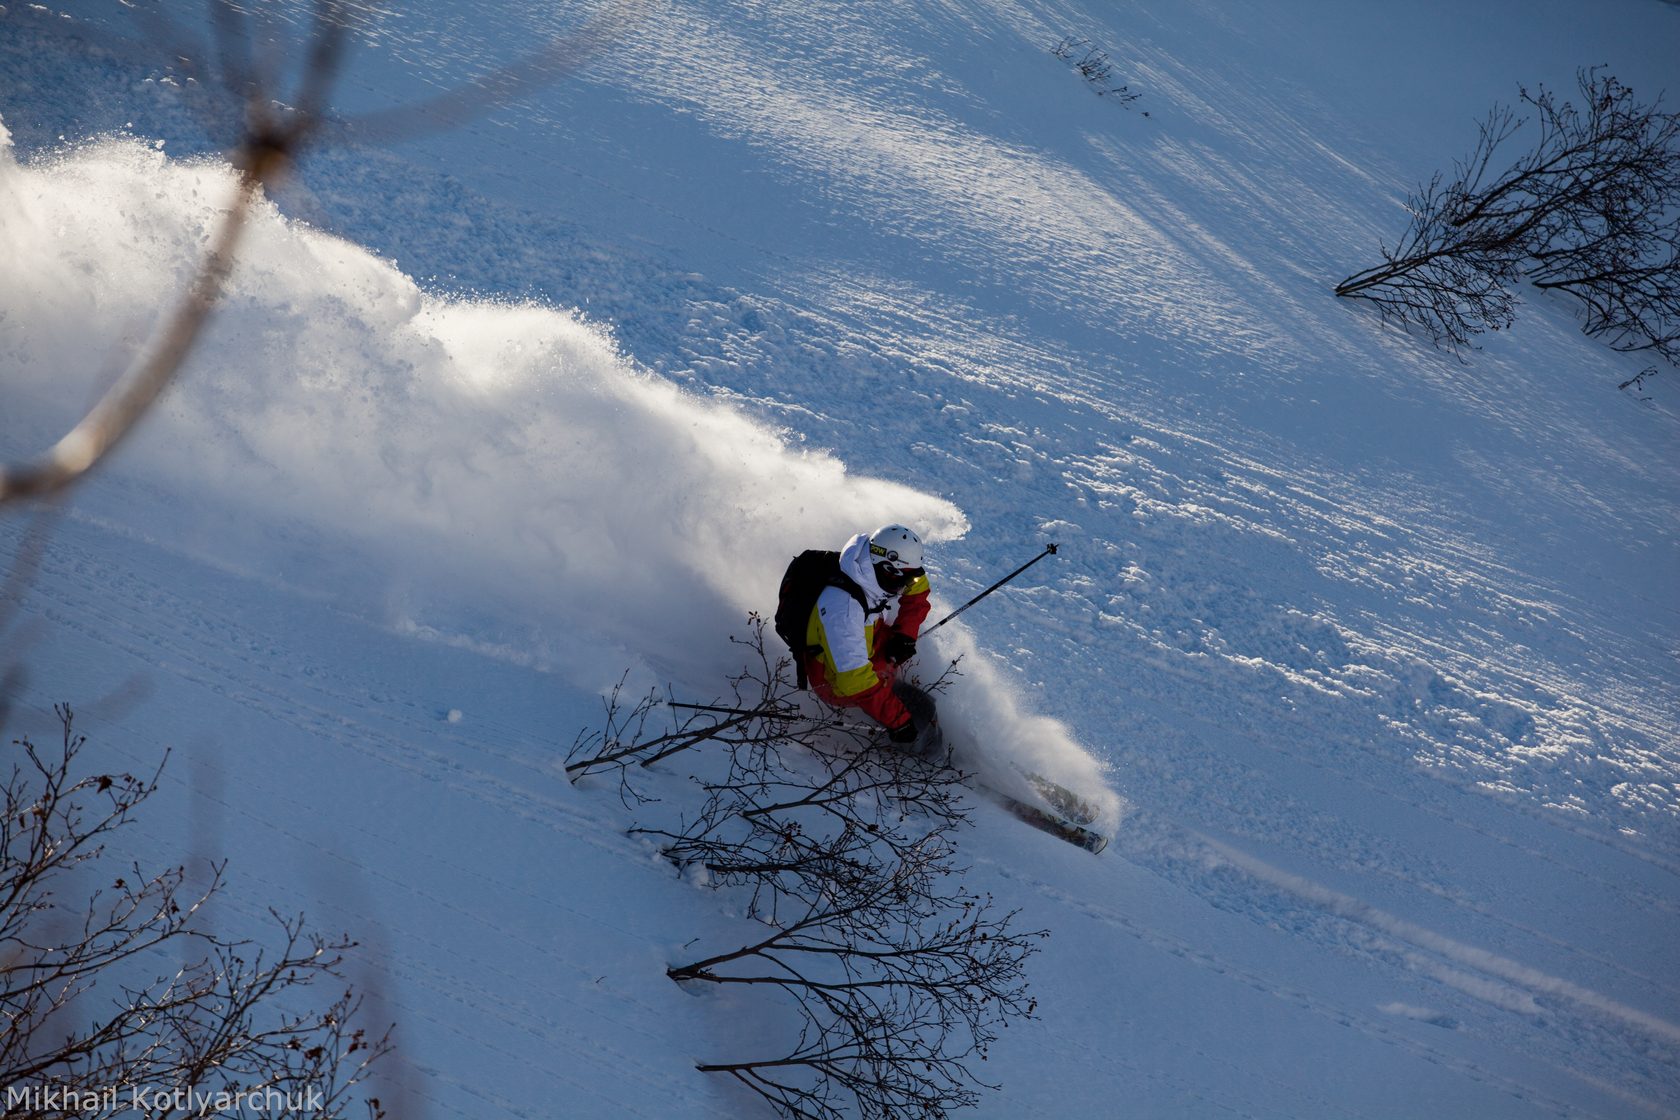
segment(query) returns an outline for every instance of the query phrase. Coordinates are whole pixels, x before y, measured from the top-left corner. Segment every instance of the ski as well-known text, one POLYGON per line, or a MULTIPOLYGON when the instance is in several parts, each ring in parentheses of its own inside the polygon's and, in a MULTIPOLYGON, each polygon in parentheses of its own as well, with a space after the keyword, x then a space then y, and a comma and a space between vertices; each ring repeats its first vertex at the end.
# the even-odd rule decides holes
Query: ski
MULTIPOLYGON (((1022 822, 1092 853, 1102 852, 1110 839, 1090 827, 1100 815, 1095 806, 1069 789, 1041 775, 1011 763, 1014 770, 1044 805, 1036 805, 986 783, 976 776, 970 781, 973 787, 1022 822)), ((911 752, 925 758, 943 753, 948 766, 950 748, 938 723, 936 702, 929 692, 900 679, 894 683, 894 691, 923 727, 929 728, 929 740, 918 744, 911 752)))
POLYGON ((1017 819, 1043 832, 1095 854, 1101 852, 1109 842, 1107 837, 1089 828, 985 785, 979 785, 980 790, 1017 819))
POLYGON ((1054 812, 1073 824, 1088 826, 1097 820, 1099 813, 1095 805, 1063 786, 1037 773, 1015 766, 1015 768, 1054 812))

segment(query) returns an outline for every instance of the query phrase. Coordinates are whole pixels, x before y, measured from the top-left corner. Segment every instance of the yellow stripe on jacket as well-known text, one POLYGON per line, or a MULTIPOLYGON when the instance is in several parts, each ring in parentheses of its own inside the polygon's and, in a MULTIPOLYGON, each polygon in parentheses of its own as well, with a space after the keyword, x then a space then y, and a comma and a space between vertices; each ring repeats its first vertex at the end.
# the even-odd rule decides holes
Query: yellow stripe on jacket
POLYGON ((875 619, 863 622, 861 647, 852 635, 864 612, 847 593, 840 592, 852 610, 839 609, 836 621, 847 628, 848 634, 836 635, 837 641, 831 641, 822 616, 822 599, 812 610, 806 636, 807 646, 820 648, 822 668, 835 696, 843 698, 858 695, 876 686, 880 679, 867 653, 874 648, 875 619))

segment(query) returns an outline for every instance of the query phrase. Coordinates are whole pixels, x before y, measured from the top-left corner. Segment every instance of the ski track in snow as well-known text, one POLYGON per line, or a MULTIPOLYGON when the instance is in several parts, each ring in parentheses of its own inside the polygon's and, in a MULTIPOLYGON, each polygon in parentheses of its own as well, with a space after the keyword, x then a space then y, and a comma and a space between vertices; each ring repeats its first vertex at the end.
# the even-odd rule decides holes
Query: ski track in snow
MULTIPOLYGON (((1353 1011, 1346 1006, 1324 1000, 1307 991, 1278 985, 1275 979, 1246 970, 1194 944, 1178 939, 1162 930, 1140 924, 1119 911, 1040 887, 1058 902, 1169 955, 1349 1029, 1356 1030, 1386 1045, 1405 1050, 1477 1082, 1485 1083, 1503 1095, 1558 1116, 1581 1115, 1573 1106, 1530 1085, 1464 1059, 1447 1047, 1431 1045, 1428 1039, 1395 1031, 1382 1019, 1353 1011)), ((1608 1079, 1594 1079, 1594 1083, 1621 1100, 1651 1115, 1672 1116, 1680 1113, 1655 1106, 1647 1099, 1608 1079)), ((1466 994, 1485 1001, 1486 985, 1470 977, 1453 978, 1419 960, 1408 965, 1458 987, 1466 994)), ((1434 1022, 1450 1030, 1459 1030, 1459 1023, 1440 1013, 1407 1008, 1404 1016, 1434 1022)), ((1114 1060, 1113 1054, 1089 1047, 1085 1061, 1093 1062, 1114 1060)), ((1121 1059, 1131 1074, 1147 1079, 1154 1072, 1121 1059)), ((1230 1059, 1205 1052, 1197 1056, 1212 1064, 1230 1059)), ((1019 873, 999 865, 997 872, 1007 878, 1019 873)), ((1239 1113, 1242 1107, 1226 1101, 1222 1106, 1239 1113)), ((1368 944, 1363 951, 1390 953, 1368 944)), ((1664 1023, 1659 1033, 1667 1034, 1674 1028, 1664 1023)), ((1308 886, 1300 894, 1311 895, 1318 892, 1308 886)), ((1323 1107, 1329 1103, 1321 1099, 1310 1103, 1323 1107)), ((1175 1086, 1180 1092, 1191 1087, 1175 1086)), ((1396 1009, 1382 1008, 1394 1015, 1396 1009)))

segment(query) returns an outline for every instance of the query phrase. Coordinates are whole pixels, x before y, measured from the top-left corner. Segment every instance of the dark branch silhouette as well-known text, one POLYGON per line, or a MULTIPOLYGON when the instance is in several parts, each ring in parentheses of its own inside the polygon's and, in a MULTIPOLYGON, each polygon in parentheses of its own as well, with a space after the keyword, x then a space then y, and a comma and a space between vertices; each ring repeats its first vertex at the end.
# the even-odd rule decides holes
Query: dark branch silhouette
MULTIPOLYGON (((793 1120, 837 1120, 841 1116, 935 1118, 976 1101, 987 1084, 974 1073, 1000 1028, 1036 1011, 1026 989, 1025 967, 1044 931, 1019 931, 1013 913, 997 915, 989 899, 963 890, 953 834, 967 822, 964 776, 943 763, 899 753, 870 728, 842 721, 796 717, 785 673, 764 651, 762 620, 752 619, 748 667, 733 683, 737 703, 699 706, 713 715, 693 718, 672 735, 645 735, 654 697, 623 714, 609 701, 606 732, 584 737, 587 767, 617 769, 625 786, 642 769, 634 764, 678 746, 707 746, 707 776, 694 778, 702 803, 673 825, 632 827, 630 834, 652 839, 676 867, 740 898, 753 933, 742 945, 668 967, 667 976, 690 987, 733 986, 778 990, 798 1013, 798 1034, 781 1050, 699 1063, 700 1071, 730 1076, 793 1120), (625 745, 615 729, 633 729, 642 743, 625 745)), ((651 802, 631 789, 629 800, 651 802)))
MULTIPOLYGON (((801 725, 808 731, 823 727, 845 735, 845 725, 836 720, 810 716, 799 709, 797 694, 787 686, 791 663, 785 656, 775 660, 765 648, 762 618, 749 616, 749 638, 731 640, 749 652, 749 664, 729 682, 733 701, 726 705, 670 704, 671 709, 692 712, 667 733, 649 734, 647 725, 655 710, 666 703, 653 693, 627 709, 622 704, 622 680, 608 698, 602 729, 580 731, 568 755, 566 774, 574 782, 589 775, 612 770, 623 772, 633 765, 643 768, 710 741, 781 743, 801 725)), ((626 797, 636 796, 626 787, 626 797)))
POLYGON ((1107 52, 1092 45, 1090 40, 1066 36, 1050 48, 1052 55, 1066 63, 1088 83, 1097 95, 1111 97, 1120 104, 1128 106, 1142 95, 1132 91, 1124 84, 1114 85, 1114 65, 1107 52))
POLYGON ((852 1112, 865 1117, 937 1117, 978 1102, 978 1090, 991 1087, 974 1072, 1001 1027, 1035 1013, 1025 982, 1025 965, 1043 932, 1014 929, 1015 913, 996 915, 989 898, 969 894, 961 886, 952 833, 966 818, 956 800, 961 777, 941 766, 874 747, 862 753, 821 748, 789 757, 786 747, 734 746, 727 777, 705 784, 708 801, 681 833, 652 830, 678 867, 703 866, 710 885, 744 894, 747 914, 764 932, 732 949, 671 966, 666 973, 681 984, 775 988, 791 1000, 801 1022, 797 1038, 782 1051, 699 1063, 700 1071, 731 1076, 791 1119, 835 1120, 852 1112))
MULTIPOLYGON (((133 1110, 137 1091, 152 1099, 180 1092, 226 1096, 248 1102, 224 1114, 341 1118, 357 1103, 351 1092, 391 1047, 389 1032, 374 1037, 356 1023, 361 1000, 339 971, 354 942, 308 932, 302 919, 270 911, 279 932, 275 949, 209 932, 203 908, 224 886, 224 864, 212 864, 206 885, 189 890, 185 866, 148 874, 136 865, 109 869, 104 848, 158 789, 158 774, 74 774, 85 740, 74 732, 72 711, 61 705, 62 743, 46 753, 24 738, 0 795, 0 1083, 24 1093, 30 1115, 55 1115, 42 1101, 72 1097, 98 1106, 66 1108, 64 1115, 120 1115, 133 1110), (304 990, 325 983, 338 992, 323 1009, 299 1010, 304 990), (171 947, 185 963, 156 971, 171 947), (75 889, 97 874, 106 885, 90 892, 75 889)), ((370 1116, 382 1116, 377 1100, 360 1102, 370 1116)))
POLYGON ((1373 301, 1385 318, 1423 330, 1439 345, 1458 351, 1471 345, 1476 334, 1509 326, 1515 315, 1514 284, 1525 279, 1537 288, 1573 296, 1584 313, 1583 330, 1621 351, 1650 351, 1671 364, 1680 364, 1680 116, 1636 101, 1630 88, 1593 68, 1578 74, 1582 105, 1561 101, 1544 87, 1520 97, 1533 111, 1536 135, 1534 147, 1498 173, 1494 158, 1529 124, 1508 108, 1496 107, 1481 125, 1477 145, 1448 181, 1439 174, 1407 199, 1412 221, 1396 249, 1382 248, 1383 263, 1343 279, 1335 294, 1373 301))

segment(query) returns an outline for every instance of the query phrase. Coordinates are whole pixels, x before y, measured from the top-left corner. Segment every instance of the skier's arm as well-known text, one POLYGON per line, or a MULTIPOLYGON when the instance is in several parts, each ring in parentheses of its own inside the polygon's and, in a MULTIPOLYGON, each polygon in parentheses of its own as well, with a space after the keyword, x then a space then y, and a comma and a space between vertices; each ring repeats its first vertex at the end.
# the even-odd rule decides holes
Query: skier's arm
POLYGON ((893 629, 911 639, 915 639, 930 610, 930 583, 923 572, 914 577, 900 596, 898 613, 893 623, 893 629))

